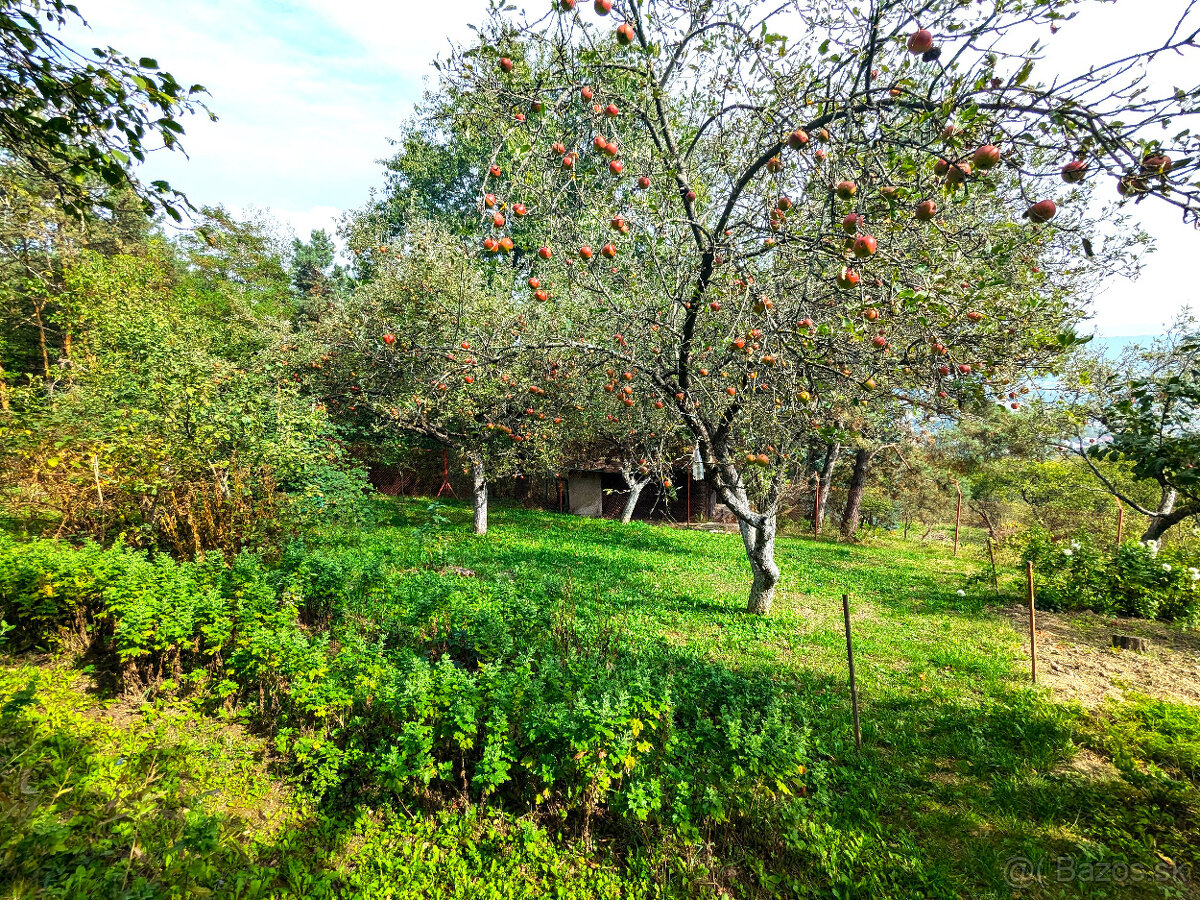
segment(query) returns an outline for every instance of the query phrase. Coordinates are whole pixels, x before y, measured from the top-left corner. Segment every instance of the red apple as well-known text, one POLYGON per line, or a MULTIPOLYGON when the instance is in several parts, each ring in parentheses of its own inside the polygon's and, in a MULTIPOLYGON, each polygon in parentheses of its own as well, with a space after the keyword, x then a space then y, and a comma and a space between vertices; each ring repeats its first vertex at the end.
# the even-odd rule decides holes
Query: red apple
POLYGON ((842 221, 842 230, 848 234, 854 234, 863 221, 863 216, 855 213, 850 213, 845 216, 842 221))
POLYGON ((967 315, 968 320, 974 323, 981 321, 983 317, 983 314, 977 311, 969 311, 967 315))
POLYGON ((970 374, 973 368, 968 364, 959 364, 958 368, 959 372, 963 374, 970 374))
POLYGON ((544 290, 537 290, 534 295, 535 299, 540 302, 546 302, 549 297, 548 293, 544 290))
POLYGON ((930 31, 924 29, 920 29, 909 36, 907 43, 907 48, 909 52, 915 55, 920 55, 929 51, 933 46, 933 36, 930 31))
POLYGON ((605 115, 609 117, 617 117, 619 114, 619 108, 614 104, 609 103, 605 108, 605 115))
POLYGON ((502 171, 498 165, 492 164, 489 168, 489 173, 492 177, 497 178, 502 177, 502 171))
POLYGON ((568 153, 562 157, 562 167, 569 169, 573 168, 574 163, 575 159, 573 154, 568 153))
POLYGON ((651 179, 646 176, 641 176, 638 180, 638 186, 643 189, 648 189, 651 183, 651 179))
POLYGON ((578 252, 580 257, 585 260, 590 260, 594 255, 591 247, 587 245, 582 245, 578 252))
POLYGON ((501 251, 506 253, 511 252, 514 248, 514 242, 512 238, 508 236, 503 236, 499 242, 499 247, 501 251))
POLYGON ((620 175, 623 170, 623 163, 619 160, 612 160, 609 165, 610 171, 615 175, 620 175))
POLYGON ((936 213, 936 203, 932 200, 925 200, 917 205, 914 212, 915 218, 919 221, 929 221, 933 219, 936 213))
POLYGON ((536 277, 529 277, 528 282, 530 288, 535 289, 540 288, 540 280, 536 277))
POLYGON ((697 199, 697 195, 694 190, 689 190, 685 193, 685 198, 688 202, 692 202, 697 199))
POLYGON ((384 343, 390 346, 395 343, 395 337, 392 333, 388 333, 381 336, 384 343))
POLYGON ((1164 175, 1170 172, 1173 162, 1169 156, 1161 153, 1153 153, 1145 156, 1142 161, 1141 168, 1144 173, 1158 175, 1164 175))
POLYGON ((859 274, 853 270, 848 268, 843 268, 839 273, 836 279, 837 287, 844 289, 850 289, 856 286, 861 280, 859 274))
POLYGON ((602 15, 608 15, 611 11, 613 5, 612 0, 594 0, 594 8, 597 14, 602 15))
POLYGON ((617 247, 611 243, 606 243, 602 248, 601 252, 607 259, 613 259, 617 254, 617 247))
POLYGON ((492 223, 494 227, 498 229, 504 227, 506 223, 505 216, 498 212, 493 215, 492 223))
POLYGON ((780 158, 776 156, 769 159, 766 165, 769 172, 774 173, 778 173, 782 168, 782 164, 780 158))
POLYGON ((835 187, 835 192, 838 198, 845 200, 853 198, 857 191, 857 186, 854 182, 846 181, 841 181, 835 187))
POLYGON ((610 227, 619 231, 625 228, 626 223, 622 216, 618 216, 614 216, 610 223, 610 227))
POLYGON ((869 308, 864 311, 864 317, 869 321, 876 321, 879 317, 879 311, 875 308, 869 308))
POLYGON ((882 349, 887 347, 888 343, 886 339, 881 335, 877 335, 873 340, 873 344, 878 348, 882 349))
POLYGON ((958 185, 964 183, 971 174, 971 165, 965 161, 959 161, 950 166, 946 176, 947 182, 952 185, 958 185))
POLYGON ((624 46, 631 44, 635 38, 635 33, 633 28, 629 23, 625 23, 617 27, 616 32, 618 43, 624 46))
POLYGON ((1036 223, 1045 223, 1053 219, 1057 212, 1057 208, 1054 201, 1049 199, 1039 201, 1030 206, 1023 216, 1036 223))
POLYGON ((547 246, 543 246, 538 249, 538 254, 542 259, 547 260, 552 257, 552 250, 547 246))
POLYGON ((1062 180, 1067 183, 1076 184, 1082 182, 1086 176, 1087 164, 1085 161, 1077 159, 1069 162, 1062 167, 1061 174, 1062 180))
POLYGON ((470 375, 463 376, 465 384, 473 384, 474 380, 474 376, 470 375))
POLYGON ((527 207, 522 203, 519 202, 512 205, 512 212, 519 217, 524 217, 527 213, 527 207))
POLYGON ((586 101, 592 100, 594 93, 593 89, 588 86, 582 86, 580 93, 582 98, 586 101))
POLYGON ((999 148, 991 144, 987 144, 978 148, 973 155, 972 159, 975 166, 981 170, 988 170, 998 165, 1001 158, 1001 154, 999 148))
POLYGON ((730 386, 726 388, 726 393, 730 396, 736 396, 737 392, 735 387, 730 386))
POLYGON ((800 150, 808 143, 810 139, 808 134, 803 129, 797 129, 788 134, 787 142, 790 148, 794 150, 800 150))
POLYGON ((563 156, 566 152, 566 146, 561 142, 555 142, 552 146, 552 150, 556 153, 563 156))
POLYGON ((495 195, 489 193, 484 196, 484 203, 485 207, 490 208, 494 207, 497 203, 497 199, 495 195))
POLYGON ((951 368, 947 365, 941 365, 938 369, 939 373, 943 376, 949 376, 951 373, 951 368))
POLYGON ((492 253, 496 252, 499 248, 499 241, 489 237, 483 241, 483 248, 485 252, 492 253))
POLYGON ((506 73, 511 73, 514 67, 513 61, 510 58, 504 57, 499 60, 500 68, 506 73))
POLYGON ((558 6, 561 11, 570 11, 574 9, 576 4, 576 0, 558 0, 558 6))
POLYGON ((939 158, 934 165, 934 172, 937 177, 945 177, 949 171, 950 165, 948 161, 943 158, 939 158))
POLYGON ((856 257, 861 258, 866 258, 875 254, 877 250, 877 241, 872 235, 861 235, 854 240, 853 247, 853 252, 856 257))
POLYGON ((788 212, 792 207, 792 201, 787 196, 782 196, 777 201, 775 205, 776 209, 782 212, 788 212))

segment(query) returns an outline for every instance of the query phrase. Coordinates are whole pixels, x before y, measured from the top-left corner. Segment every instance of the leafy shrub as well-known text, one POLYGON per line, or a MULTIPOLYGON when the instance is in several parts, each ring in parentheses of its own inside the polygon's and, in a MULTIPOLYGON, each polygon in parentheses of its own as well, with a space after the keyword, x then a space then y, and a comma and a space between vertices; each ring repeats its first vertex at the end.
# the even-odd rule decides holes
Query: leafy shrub
POLYGON ((1022 559, 1034 562, 1039 602, 1046 609, 1088 609, 1103 613, 1182 622, 1188 624, 1200 623, 1200 557, 1185 550, 1161 551, 1155 542, 1127 542, 1113 550, 1100 550, 1085 533, 1065 546, 1056 544, 1045 531, 1035 531, 1030 534, 1022 559))
POLYGON ((21 543, 0 537, 0 617, 15 623, 26 643, 85 642, 113 661, 127 692, 188 688, 215 705, 238 704, 276 734, 276 744, 315 797, 381 794, 436 808, 444 797, 470 796, 522 811, 542 809, 575 818, 586 834, 603 810, 638 829, 665 829, 697 839, 706 827, 732 825, 753 810, 765 828, 799 792, 809 754, 809 735, 766 678, 751 677, 675 655, 666 647, 632 652, 621 625, 576 602, 567 587, 505 579, 485 580, 427 566, 432 525, 407 543, 401 559, 363 541, 338 547, 289 545, 273 568, 248 551, 229 559, 213 552, 186 562, 123 547, 72 547, 48 539, 21 543), (781 801, 764 813, 763 796, 781 801))

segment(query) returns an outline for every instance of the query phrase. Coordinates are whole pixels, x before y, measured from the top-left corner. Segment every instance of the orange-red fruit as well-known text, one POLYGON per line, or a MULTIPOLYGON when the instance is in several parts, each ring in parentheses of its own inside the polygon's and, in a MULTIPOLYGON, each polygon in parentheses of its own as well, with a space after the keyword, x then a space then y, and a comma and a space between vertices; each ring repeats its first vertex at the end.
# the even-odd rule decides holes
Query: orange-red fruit
POLYGON ((546 302, 549 297, 548 293, 544 290, 537 290, 534 295, 535 299, 540 302, 546 302))
POLYGON ((503 214, 497 212, 493 217, 493 226, 496 228, 502 228, 506 225, 506 220, 503 214))
POLYGON ((853 252, 856 257, 861 258, 865 258, 874 255, 877 250, 877 241, 872 235, 861 235, 855 239, 853 246, 853 252))
POLYGON ((550 259, 552 255, 552 252, 550 248, 546 246, 541 246, 538 251, 538 255, 543 259, 550 259))
POLYGON ((766 166, 769 172, 774 173, 780 172, 782 168, 782 164, 779 157, 772 157, 768 161, 766 166))
POLYGON ((582 98, 586 101, 592 100, 594 93, 593 89, 588 86, 581 87, 580 93, 582 98))
POLYGON ((620 175, 623 170, 623 163, 619 160, 614 160, 610 162, 609 167, 611 172, 616 175, 620 175))
POLYGON ((611 11, 613 5, 612 0, 594 0, 594 8, 597 14, 602 15, 608 15, 611 11))
POLYGON ((578 251, 580 257, 585 260, 590 260, 594 255, 591 247, 587 245, 582 245, 578 251))
POLYGON ((968 320, 972 322, 978 322, 982 320, 983 314, 977 311, 969 311, 967 315, 968 320))
POLYGON ((465 384, 473 384, 474 380, 474 376, 470 375, 463 376, 465 384))
POLYGON ((489 237, 483 241, 483 249, 489 253, 495 253, 499 248, 499 241, 489 237))
POLYGON ((736 388, 731 386, 726 388, 726 393, 730 396, 735 396, 737 392, 736 388))
POLYGON ((855 287, 861 280, 859 274, 853 270, 845 267, 838 275, 836 280, 838 288, 849 289, 855 287))
POLYGON ((382 339, 386 345, 390 345, 394 344, 395 340, 395 336, 390 333, 382 335, 382 339))
POLYGON ((576 4, 576 0, 558 0, 559 9, 564 12, 573 10, 576 4))
POLYGON ((643 189, 649 188, 651 181, 649 177, 645 176, 641 176, 638 180, 638 186, 643 189))
POLYGON ((933 219, 936 213, 936 203, 932 200, 924 200, 916 206, 914 215, 918 221, 929 221, 933 219))
POLYGON ((783 196, 778 199, 776 203, 776 209, 782 212, 788 212, 792 207, 792 202, 789 197, 783 196))
POLYGON ((633 41, 635 37, 635 33, 633 27, 628 23, 624 23, 616 29, 618 43, 624 46, 630 45, 633 41))
POLYGON ((610 104, 605 107, 605 112, 606 116, 611 117, 617 117, 619 114, 619 108, 614 104, 610 104))
POLYGON ((950 168, 950 164, 945 158, 940 158, 935 162, 934 169, 934 173, 939 177, 945 177, 948 173, 950 168))
POLYGON ((920 29, 908 37, 907 48, 909 52, 915 55, 921 55, 933 48, 933 36, 931 32, 925 29, 920 29))
POLYGON ((1153 153, 1144 157, 1141 166, 1143 172, 1149 174, 1164 175, 1170 172, 1173 162, 1169 156, 1159 153, 1153 153))
POLYGON ((512 71, 514 67, 513 61, 509 58, 505 57, 500 59, 499 63, 500 67, 504 72, 508 73, 512 71))
POLYGON ((868 308, 864 313, 865 318, 869 321, 876 321, 879 317, 879 311, 875 308, 868 308))
POLYGON ((552 144, 552 150, 556 153, 563 156, 566 152, 566 146, 561 142, 556 142, 552 144))
POLYGON ((998 165, 1000 161, 1001 156, 999 148, 993 145, 989 144, 978 148, 973 155, 972 159, 975 166, 981 170, 988 170, 998 165))
POLYGON ((859 226, 863 222, 863 218, 860 214, 850 213, 843 218, 842 223, 842 230, 848 234, 854 234, 859 226))
POLYGON ((498 178, 502 176, 502 171, 498 165, 493 164, 489 168, 489 174, 493 177, 498 178))
POLYGON ((490 208, 494 207, 497 203, 497 199, 495 195, 489 193, 484 196, 484 203, 485 207, 490 208))
POLYGON ((519 202, 513 205, 512 209, 515 215, 519 217, 524 217, 527 213, 527 209, 524 204, 519 202))
POLYGON ((948 184, 956 185, 964 183, 971 174, 971 165, 963 160, 950 166, 946 176, 948 184))
POLYGON ((613 259, 617 254, 617 247, 611 243, 606 243, 602 248, 602 254, 609 259, 613 259))
POLYGON ((1055 202, 1047 199, 1038 202, 1029 207, 1024 216, 1036 223, 1044 223, 1050 221, 1056 215, 1057 209, 1055 202))
POLYGON ((528 279, 528 283, 531 289, 536 289, 540 287, 540 280, 536 277, 531 277, 528 279))
POLYGON ((810 139, 808 134, 801 129, 796 129, 789 134, 787 140, 789 147, 794 150, 800 150, 808 143, 810 139))
POLYGON ((614 216, 610 223, 610 227, 616 230, 620 230, 625 229, 626 223, 622 216, 614 216))
POLYGON ((512 238, 508 236, 503 236, 499 242, 499 247, 502 252, 511 252, 514 248, 514 242, 512 238))
POLYGON ((1074 160, 1069 162, 1062 167, 1061 174, 1062 180, 1067 183, 1076 184, 1082 182, 1086 176, 1087 164, 1084 160, 1074 160))
POLYGON ((854 182, 846 181, 841 181, 835 187, 835 192, 838 197, 843 200, 849 200, 857 193, 857 186, 854 182))

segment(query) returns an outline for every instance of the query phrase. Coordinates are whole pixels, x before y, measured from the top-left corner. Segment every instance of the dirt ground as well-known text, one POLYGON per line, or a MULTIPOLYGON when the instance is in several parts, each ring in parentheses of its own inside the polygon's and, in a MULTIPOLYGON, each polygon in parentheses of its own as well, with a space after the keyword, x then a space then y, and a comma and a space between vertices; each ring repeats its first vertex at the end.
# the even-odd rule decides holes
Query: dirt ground
MULTIPOLYGON (((1136 619, 1117 619, 1088 612, 1056 613, 1037 611, 1038 683, 1050 687, 1062 698, 1077 700, 1089 709, 1099 706, 1107 698, 1119 699, 1126 690, 1162 699, 1200 704, 1200 630, 1185 630, 1162 623, 1136 619), (1111 642, 1114 634, 1138 636, 1150 640, 1150 650, 1146 653, 1114 649, 1111 642)), ((1028 636, 1028 612, 1025 606, 1010 606, 1001 611, 1021 635, 1028 636)), ((1028 649, 1023 657, 1028 666, 1028 649)))

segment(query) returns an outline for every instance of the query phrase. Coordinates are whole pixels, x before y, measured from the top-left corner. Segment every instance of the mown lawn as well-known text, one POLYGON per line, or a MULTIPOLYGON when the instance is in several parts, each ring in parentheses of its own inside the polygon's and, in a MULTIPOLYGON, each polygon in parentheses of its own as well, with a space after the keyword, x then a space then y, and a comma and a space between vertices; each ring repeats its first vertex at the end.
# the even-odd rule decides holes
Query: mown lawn
MULTIPOLYGON (((312 542, 332 553, 375 559, 393 594, 411 596, 437 580, 440 591, 506 591, 550 611, 546 627, 557 634, 567 620, 585 622, 609 667, 628 667, 670 678, 676 729, 709 727, 725 690, 763 699, 796 738, 794 772, 764 789, 763 809, 785 794, 790 798, 780 835, 754 828, 755 802, 721 805, 700 832, 641 832, 602 809, 585 822, 553 811, 443 796, 436 807, 372 794, 347 805, 323 805, 245 712, 163 692, 142 702, 104 695, 102 672, 64 654, 6 659, 0 682, 0 883, 4 896, 467 897, 691 895, 873 897, 1109 897, 1198 896, 1190 867, 1200 866, 1200 718, 1194 708, 1136 697, 1095 716, 1029 686, 1026 637, 988 609, 989 594, 977 586, 978 561, 887 537, 856 546, 783 537, 776 552, 784 574, 770 619, 743 614, 748 571, 738 536, 594 521, 499 506, 485 539, 467 534, 468 508, 406 501, 387 505, 383 524, 367 533, 331 531, 312 542), (864 748, 853 746, 841 600, 851 595, 864 748), (1080 751, 1113 761, 1116 771, 1077 764, 1080 751)), ((380 608, 364 602, 352 614, 370 619, 380 608)))

